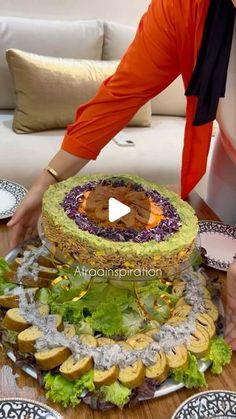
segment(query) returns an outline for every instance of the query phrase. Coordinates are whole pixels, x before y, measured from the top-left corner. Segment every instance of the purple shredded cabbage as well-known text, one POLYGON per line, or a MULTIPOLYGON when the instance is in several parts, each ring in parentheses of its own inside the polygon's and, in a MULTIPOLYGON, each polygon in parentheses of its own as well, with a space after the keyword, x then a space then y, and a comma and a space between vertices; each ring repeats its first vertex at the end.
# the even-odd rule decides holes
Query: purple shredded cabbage
POLYGON ((132 392, 130 399, 128 403, 128 407, 133 407, 138 403, 143 400, 147 399, 151 399, 154 398, 155 393, 158 387, 157 383, 155 379, 145 378, 144 382, 143 383, 140 387, 135 388, 132 392))
POLYGON ((116 407, 115 405, 102 399, 101 394, 95 391, 85 394, 87 395, 82 398, 82 399, 85 404, 89 406, 92 410, 96 410, 105 411, 109 410, 112 408, 116 407))
POLYGON ((83 185, 79 185, 75 187, 68 193, 66 195, 61 205, 69 218, 75 221, 75 222, 81 230, 86 231, 99 237, 119 242, 131 242, 143 243, 152 240, 159 242, 164 240, 174 233, 178 231, 181 225, 180 218, 176 210, 170 202, 168 198, 162 196, 157 191, 144 188, 140 185, 135 183, 130 184, 130 181, 114 178, 110 178, 100 181, 91 181, 83 185), (84 192, 94 190, 97 185, 111 185, 114 187, 118 187, 128 185, 132 186, 133 190, 146 193, 158 206, 162 208, 165 219, 161 221, 159 225, 153 228, 149 229, 136 230, 131 228, 121 229, 113 227, 105 227, 99 226, 85 214, 78 211, 78 209, 83 198, 84 192))

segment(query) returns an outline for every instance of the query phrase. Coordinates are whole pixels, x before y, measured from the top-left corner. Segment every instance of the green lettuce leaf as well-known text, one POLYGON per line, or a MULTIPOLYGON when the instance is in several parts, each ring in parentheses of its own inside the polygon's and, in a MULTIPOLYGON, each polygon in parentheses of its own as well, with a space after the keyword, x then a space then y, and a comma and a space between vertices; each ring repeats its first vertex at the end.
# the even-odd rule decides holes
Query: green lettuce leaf
POLYGON ((44 377, 44 383, 46 391, 46 397, 51 400, 55 403, 61 403, 65 408, 70 405, 73 407, 77 406, 81 400, 80 398, 84 390, 93 391, 95 388, 93 381, 93 372, 92 370, 82 376, 78 379, 74 381, 70 381, 65 378, 60 374, 52 375, 49 371, 44 377))
POLYGON ((163 296, 168 297, 169 300, 174 306, 177 301, 178 297, 170 292, 169 291, 169 286, 160 282, 161 281, 156 281, 143 286, 137 288, 137 291, 140 298, 149 297, 150 295, 154 296, 159 297, 163 296))
POLYGON ((77 324, 84 318, 83 309, 83 304, 81 300, 77 301, 69 301, 62 304, 52 303, 51 306, 51 313, 56 314, 60 314, 62 317, 64 322, 67 322, 73 324, 77 324))
POLYGON ((102 386, 100 390, 101 394, 103 398, 106 402, 110 402, 119 407, 123 407, 129 400, 132 391, 118 382, 116 382, 109 386, 102 386))
POLYGON ((43 304, 48 304, 50 303, 50 299, 51 291, 47 288, 41 288, 37 290, 35 296, 35 300, 43 304))
POLYGON ((5 275, 6 273, 11 271, 9 264, 6 262, 4 258, 0 258, 0 295, 3 295, 7 289, 9 291, 17 287, 17 285, 9 282, 5 279, 5 275))
POLYGON ((139 297, 141 302, 145 309, 151 317, 161 323, 163 323, 170 317, 171 313, 170 306, 174 307, 179 297, 169 292, 169 285, 163 284, 159 281, 155 281, 143 286, 137 287, 137 293, 139 297), (158 309, 156 308, 158 305, 158 309))
POLYGON ((133 310, 127 310, 123 312, 122 323, 122 334, 126 337, 132 336, 137 333, 146 329, 146 322, 144 318, 137 311, 133 310))
POLYGON ((102 333, 106 336, 110 337, 122 334, 122 313, 118 306, 112 302, 107 303, 101 303, 98 307, 93 313, 91 317, 87 318, 87 321, 94 331, 97 331, 102 333))
POLYGON ((6 290, 10 291, 17 287, 17 285, 15 284, 10 283, 0 279, 0 295, 4 295, 6 290))
POLYGON ((98 305, 102 303, 108 303, 112 302, 116 303, 123 308, 127 307, 135 301, 135 297, 132 294, 130 290, 123 288, 119 288, 108 283, 102 283, 98 284, 93 284, 93 285, 88 292, 83 298, 83 302, 85 306, 88 310, 92 312, 97 309, 98 305))
POLYGON ((214 337, 211 341, 210 345, 210 349, 208 354, 204 359, 204 361, 208 361, 212 362, 211 371, 215 374, 221 374, 223 370, 223 366, 230 363, 232 355, 232 351, 229 345, 225 342, 223 338, 218 337, 214 337))
POLYGON ((189 257, 189 262, 194 269, 198 268, 200 266, 204 263, 204 260, 199 249, 195 248, 191 254, 190 259, 189 257))
POLYGON ((2 350, 1 346, 6 350, 10 349, 17 344, 17 340, 18 332, 8 330, 0 327, 0 351, 2 350))
POLYGON ((83 320, 81 321, 77 324, 75 325, 76 333, 80 335, 81 334, 88 334, 93 335, 93 330, 86 320, 83 320))
POLYGON ((65 280, 60 284, 59 284, 53 288, 51 293, 50 300, 52 302, 58 303, 62 304, 62 303, 70 301, 74 298, 79 296, 84 289, 85 287, 82 283, 81 286, 80 286, 68 289, 65 289, 68 285, 65 280))
POLYGON ((11 270, 9 265, 2 256, 0 259, 0 277, 4 277, 5 273, 10 272, 11 270))
POLYGON ((171 373, 172 377, 175 381, 180 383, 183 382, 186 388, 197 388, 202 387, 207 385, 205 378, 204 373, 200 371, 199 370, 197 359, 193 354, 189 353, 189 361, 187 367, 183 368, 178 368, 172 369, 171 373))

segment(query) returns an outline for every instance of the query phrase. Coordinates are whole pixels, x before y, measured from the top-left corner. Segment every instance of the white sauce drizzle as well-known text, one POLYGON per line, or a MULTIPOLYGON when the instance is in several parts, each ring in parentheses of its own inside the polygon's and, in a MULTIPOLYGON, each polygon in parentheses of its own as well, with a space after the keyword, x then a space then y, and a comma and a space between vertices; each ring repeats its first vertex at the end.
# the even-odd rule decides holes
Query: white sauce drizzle
POLYGON ((32 250, 26 251, 24 251, 23 258, 21 259, 22 263, 18 268, 16 272, 17 279, 21 285, 22 283, 22 279, 25 277, 32 277, 35 282, 38 280, 38 276, 40 269, 40 267, 38 263, 37 264, 37 259, 41 256, 48 256, 49 254, 48 248, 47 250, 45 246, 41 246, 38 248, 36 248, 32 250))

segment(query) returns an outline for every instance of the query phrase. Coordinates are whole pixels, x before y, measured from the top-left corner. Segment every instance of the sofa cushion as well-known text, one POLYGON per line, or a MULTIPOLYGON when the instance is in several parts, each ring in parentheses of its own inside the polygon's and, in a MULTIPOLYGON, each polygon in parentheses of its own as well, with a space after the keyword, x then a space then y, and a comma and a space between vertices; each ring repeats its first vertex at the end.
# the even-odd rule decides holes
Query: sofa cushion
POLYGON ((122 57, 129 45, 132 41, 135 35, 136 30, 135 27, 120 24, 112 22, 104 22, 104 39, 102 59, 105 60, 114 60, 119 59, 122 57))
MULTIPOLYGON (((16 96, 16 106, 13 124, 13 129, 18 133, 25 133, 57 128, 64 128, 69 124, 73 122, 75 117, 75 112, 78 106, 89 101, 96 93, 103 80, 114 73, 118 65, 119 61, 83 60, 65 59, 45 56, 29 53, 14 49, 11 49, 6 52, 7 59, 11 73, 12 73, 16 96)), ((151 108, 150 103, 146 103, 134 116, 128 125, 143 126, 149 126, 151 121, 151 108)))
POLYGON ((0 93, 0 109, 13 109, 15 104, 12 84, 5 57, 5 50, 11 48, 16 48, 28 51, 34 53, 52 56, 58 56, 66 58, 75 58, 99 60, 102 56, 103 34, 103 23, 97 20, 85 21, 55 21, 4 17, 0 17, 0 93))
POLYGON ((151 101, 152 107, 152 114, 170 115, 181 116, 186 116, 186 98, 184 94, 184 89, 183 84, 182 77, 178 77, 171 85, 158 95, 151 101))

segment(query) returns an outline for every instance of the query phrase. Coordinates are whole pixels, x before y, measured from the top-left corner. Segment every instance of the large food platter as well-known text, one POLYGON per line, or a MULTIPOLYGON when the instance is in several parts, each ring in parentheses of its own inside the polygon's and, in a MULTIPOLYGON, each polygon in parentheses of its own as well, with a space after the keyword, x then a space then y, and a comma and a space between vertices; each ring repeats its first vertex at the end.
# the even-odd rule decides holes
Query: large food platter
MULTIPOLYGON (((173 379, 169 378, 162 384, 158 386, 156 390, 153 398, 158 398, 175 392, 184 387, 184 383, 176 383, 173 379)), ((21 250, 21 247, 17 247, 11 251, 6 255, 5 260, 9 263, 13 262, 21 250)), ((34 379, 37 380, 37 371, 33 367, 27 366, 25 366, 25 365, 21 367, 22 370, 34 379)), ((205 372, 209 367, 210 366, 210 362, 204 362, 199 360, 199 368, 201 372, 205 372)), ((14 363, 16 362, 16 358, 14 353, 12 350, 8 350, 7 355, 12 362, 14 363)), ((147 397, 143 397, 142 400, 146 400, 150 398, 147 397)), ((221 313, 223 307, 221 303, 221 313)))

